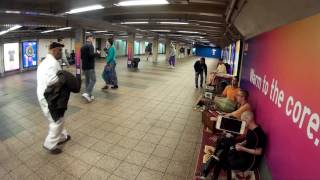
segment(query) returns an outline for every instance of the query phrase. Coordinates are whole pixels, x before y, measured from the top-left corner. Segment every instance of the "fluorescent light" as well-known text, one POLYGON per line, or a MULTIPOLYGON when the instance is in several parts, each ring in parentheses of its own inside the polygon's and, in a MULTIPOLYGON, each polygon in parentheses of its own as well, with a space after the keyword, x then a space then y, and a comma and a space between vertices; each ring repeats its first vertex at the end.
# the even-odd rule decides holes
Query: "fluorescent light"
POLYGON ((105 33, 109 31, 107 31, 94 31, 94 33, 105 33))
POLYGON ((157 32, 172 32, 169 30, 152 30, 150 31, 157 32))
POLYGON ((167 24, 180 25, 186 25, 190 23, 187 22, 160 22, 160 24, 167 24))
POLYGON ((106 36, 112 36, 114 34, 103 34, 106 36))
POLYGON ((72 27, 65 27, 63 28, 55 29, 55 31, 60 31, 72 29, 72 27))
MULTIPOLYGON (((62 31, 72 29, 72 27, 63 27, 65 28, 60 28, 52 30, 49 30, 41 32, 41 33, 45 34, 43 33, 48 33, 56 31, 62 31)), ((90 33, 88 32, 87 32, 85 33, 90 33)))
POLYGON ((199 32, 189 31, 177 31, 180 33, 193 34, 199 34, 199 32))
POLYGON ((145 21, 142 21, 138 22, 123 22, 120 24, 147 24, 150 22, 145 21))
POLYGON ((105 8, 101 5, 97 4, 95 5, 87 6, 73 9, 65 13, 70 14, 72 14, 84 12, 96 10, 103 9, 105 8))
POLYGON ((16 30, 22 27, 21 25, 16 25, 12 27, 7 30, 0 31, 0 35, 2 35, 8 33, 8 32, 16 30))
POLYGON ((54 30, 49 30, 41 32, 42 34, 52 32, 54 32, 54 30))
POLYGON ((130 1, 126 1, 118 2, 120 3, 114 5, 118 6, 139 6, 156 5, 163 5, 168 4, 170 3, 166 0, 128 0, 130 1))
POLYGON ((91 34, 91 32, 84 32, 87 34, 91 34))
POLYGON ((8 31, 13 31, 18 29, 22 27, 21 25, 16 25, 12 27, 7 30, 8 31))
POLYGON ((8 10, 6 11, 5 12, 5 13, 10 14, 21 14, 21 11, 12 11, 8 10))

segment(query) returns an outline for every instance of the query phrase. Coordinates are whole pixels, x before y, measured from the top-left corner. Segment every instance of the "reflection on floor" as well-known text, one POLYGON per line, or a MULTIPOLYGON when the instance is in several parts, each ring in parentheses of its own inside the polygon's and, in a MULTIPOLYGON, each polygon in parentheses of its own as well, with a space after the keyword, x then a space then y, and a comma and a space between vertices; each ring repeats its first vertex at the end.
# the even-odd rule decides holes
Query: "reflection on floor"
MULTIPOLYGON (((96 99, 93 103, 87 104, 82 100, 80 94, 72 95, 66 117, 66 126, 73 139, 63 147, 63 154, 56 156, 47 154, 42 148, 42 144, 47 132, 48 124, 41 111, 37 101, 36 92, 36 71, 0 78, 0 179, 54 179, 58 180, 67 179, 133 179, 168 180, 191 179, 194 167, 196 150, 199 145, 201 124, 201 115, 192 111, 192 106, 201 91, 194 88, 193 58, 180 59, 176 69, 168 69, 163 59, 156 64, 142 60, 137 71, 128 71, 125 59, 120 59, 117 67, 120 81, 118 90, 109 90, 103 93, 100 89, 103 85, 101 74, 103 67, 103 61, 97 62, 97 82, 94 93, 96 99)), ((216 61, 210 61, 209 65, 213 66, 216 61)))

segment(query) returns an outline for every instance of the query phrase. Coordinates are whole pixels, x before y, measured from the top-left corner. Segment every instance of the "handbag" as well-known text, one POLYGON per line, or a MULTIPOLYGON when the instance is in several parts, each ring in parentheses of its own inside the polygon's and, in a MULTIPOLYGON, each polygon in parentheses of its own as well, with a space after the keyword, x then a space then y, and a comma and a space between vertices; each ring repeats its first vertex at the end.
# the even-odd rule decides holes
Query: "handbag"
POLYGON ((106 84, 113 84, 112 81, 112 74, 111 67, 107 65, 106 65, 104 69, 102 74, 102 78, 103 78, 106 84))

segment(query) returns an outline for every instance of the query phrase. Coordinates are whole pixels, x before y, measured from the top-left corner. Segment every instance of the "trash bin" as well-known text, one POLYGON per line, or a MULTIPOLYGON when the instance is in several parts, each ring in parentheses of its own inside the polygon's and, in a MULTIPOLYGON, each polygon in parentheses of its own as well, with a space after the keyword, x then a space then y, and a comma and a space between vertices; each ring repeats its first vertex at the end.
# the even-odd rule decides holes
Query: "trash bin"
POLYGON ((138 65, 140 61, 140 58, 134 58, 132 64, 133 62, 133 68, 138 68, 138 65))

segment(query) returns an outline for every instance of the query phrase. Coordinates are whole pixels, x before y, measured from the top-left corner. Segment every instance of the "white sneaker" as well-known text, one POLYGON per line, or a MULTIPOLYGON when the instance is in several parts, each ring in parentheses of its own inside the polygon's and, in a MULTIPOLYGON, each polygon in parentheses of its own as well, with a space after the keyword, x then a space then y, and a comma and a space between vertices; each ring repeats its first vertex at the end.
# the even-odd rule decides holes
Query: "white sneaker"
POLYGON ((83 93, 82 96, 84 98, 89 102, 92 102, 92 100, 89 96, 89 94, 85 93, 83 93))
POLYGON ((175 66, 173 66, 170 68, 175 69, 175 66))
POLYGON ((90 97, 92 101, 93 99, 94 101, 95 97, 93 95, 90 97))
POLYGON ((173 66, 168 66, 168 69, 171 69, 172 67, 173 66))

